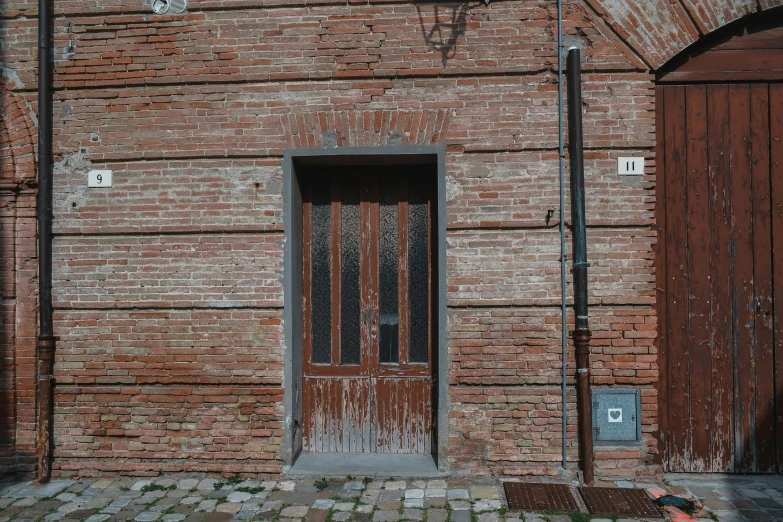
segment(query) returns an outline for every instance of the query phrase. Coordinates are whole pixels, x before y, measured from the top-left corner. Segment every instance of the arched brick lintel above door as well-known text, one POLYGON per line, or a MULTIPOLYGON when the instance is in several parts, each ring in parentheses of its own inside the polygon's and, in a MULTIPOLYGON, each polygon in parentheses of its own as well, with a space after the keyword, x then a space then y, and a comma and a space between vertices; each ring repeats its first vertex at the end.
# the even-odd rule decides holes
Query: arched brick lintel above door
POLYGON ((695 42, 729 24, 753 15, 765 16, 768 11, 783 5, 783 0, 646 0, 642 2, 635 0, 586 0, 587 4, 610 26, 617 38, 651 70, 657 70, 695 42))
POLYGON ((656 75, 658 84, 705 82, 783 81, 783 8, 777 8, 765 12, 749 16, 724 27, 693 44, 658 70, 656 75))
POLYGON ((416 109, 406 110, 386 109, 365 110, 326 111, 307 113, 292 113, 282 117, 288 147, 292 149, 309 148, 389 147, 408 146, 437 146, 443 144, 447 136, 451 119, 451 109, 416 109))

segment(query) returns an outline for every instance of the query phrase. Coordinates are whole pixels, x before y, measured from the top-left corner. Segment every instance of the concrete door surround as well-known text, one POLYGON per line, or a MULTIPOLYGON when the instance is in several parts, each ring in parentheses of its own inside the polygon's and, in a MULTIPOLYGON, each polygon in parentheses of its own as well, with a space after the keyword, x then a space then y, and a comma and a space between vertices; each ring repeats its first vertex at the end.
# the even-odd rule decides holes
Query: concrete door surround
MULTIPOLYGON (((437 383, 437 416, 435 423, 437 438, 431 462, 420 458, 411 460, 410 464, 417 468, 422 466, 421 472, 431 475, 435 468, 441 473, 447 472, 447 461, 449 422, 447 323, 446 284, 446 153, 445 146, 392 146, 388 147, 360 147, 321 149, 289 149, 284 152, 283 169, 284 223, 285 233, 283 290, 284 294, 284 431, 280 452, 288 470, 293 473, 299 472, 296 465, 302 446, 302 308, 302 198, 298 174, 308 168, 323 166, 380 165, 431 165, 437 177, 437 289, 438 352, 437 383)), ((333 463, 346 460, 335 454, 309 454, 306 459, 307 471, 328 474, 345 475, 353 470, 333 463)), ((401 456, 370 454, 376 472, 383 474, 384 461, 388 460, 391 472, 400 472, 392 463, 401 456)), ((359 454, 349 459, 361 468, 362 462, 359 454)))

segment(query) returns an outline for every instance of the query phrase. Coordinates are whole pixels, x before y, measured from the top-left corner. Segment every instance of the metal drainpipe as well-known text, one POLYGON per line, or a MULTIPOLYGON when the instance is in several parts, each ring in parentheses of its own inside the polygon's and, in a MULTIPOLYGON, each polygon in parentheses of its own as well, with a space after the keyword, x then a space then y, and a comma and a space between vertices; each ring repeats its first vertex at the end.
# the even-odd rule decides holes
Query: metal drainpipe
POLYGON ((559 223, 561 258, 561 330, 562 334, 561 343, 562 377, 562 466, 567 470, 567 313, 566 290, 566 256, 565 233, 565 186, 564 167, 565 153, 564 149, 563 100, 563 74, 562 59, 563 55, 562 36, 562 0, 557 0, 557 53, 558 75, 558 127, 559 161, 559 223))
POLYGON ((584 482, 590 486, 594 481, 592 427, 592 407, 590 394, 590 362, 589 343, 591 336, 588 320, 587 277, 587 267, 585 205, 582 112, 581 79, 581 52, 577 47, 569 48, 567 62, 569 138, 571 193, 571 214, 573 229, 573 262, 575 323, 574 340, 577 370, 578 415, 579 435, 583 466, 584 482))
POLYGON ((52 317, 52 175, 53 171, 52 144, 53 102, 52 89, 53 69, 52 6, 50 0, 39 0, 39 46, 38 63, 39 67, 38 90, 38 239, 39 273, 39 313, 40 327, 37 341, 38 395, 38 441, 37 449, 38 471, 38 483, 47 483, 51 475, 51 455, 52 439, 51 435, 53 372, 53 363, 56 338, 53 334, 52 317))

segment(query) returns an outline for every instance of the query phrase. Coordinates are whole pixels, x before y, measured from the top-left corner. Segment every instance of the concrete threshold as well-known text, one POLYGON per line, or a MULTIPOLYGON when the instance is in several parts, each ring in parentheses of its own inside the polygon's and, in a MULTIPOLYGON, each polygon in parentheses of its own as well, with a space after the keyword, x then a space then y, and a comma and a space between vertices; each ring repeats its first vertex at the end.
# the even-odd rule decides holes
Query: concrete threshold
POLYGON ((302 453, 288 472, 289 476, 319 475, 336 476, 354 475, 359 476, 394 477, 407 477, 428 478, 441 476, 436 464, 432 455, 410 454, 335 453, 302 453))

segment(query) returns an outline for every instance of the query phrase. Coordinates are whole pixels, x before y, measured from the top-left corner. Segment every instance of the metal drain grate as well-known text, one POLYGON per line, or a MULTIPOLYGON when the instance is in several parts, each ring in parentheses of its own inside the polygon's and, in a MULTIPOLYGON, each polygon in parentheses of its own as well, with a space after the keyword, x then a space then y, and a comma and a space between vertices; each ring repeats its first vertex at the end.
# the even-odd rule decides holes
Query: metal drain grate
POLYGON ((540 511, 545 510, 553 510, 579 512, 579 509, 570 488, 566 485, 560 484, 520 483, 505 482, 504 487, 506 496, 510 509, 515 510, 540 511))
POLYGON ((584 487, 580 487, 578 490, 590 513, 596 515, 615 515, 645 518, 665 518, 650 498, 646 491, 639 489, 584 487))

